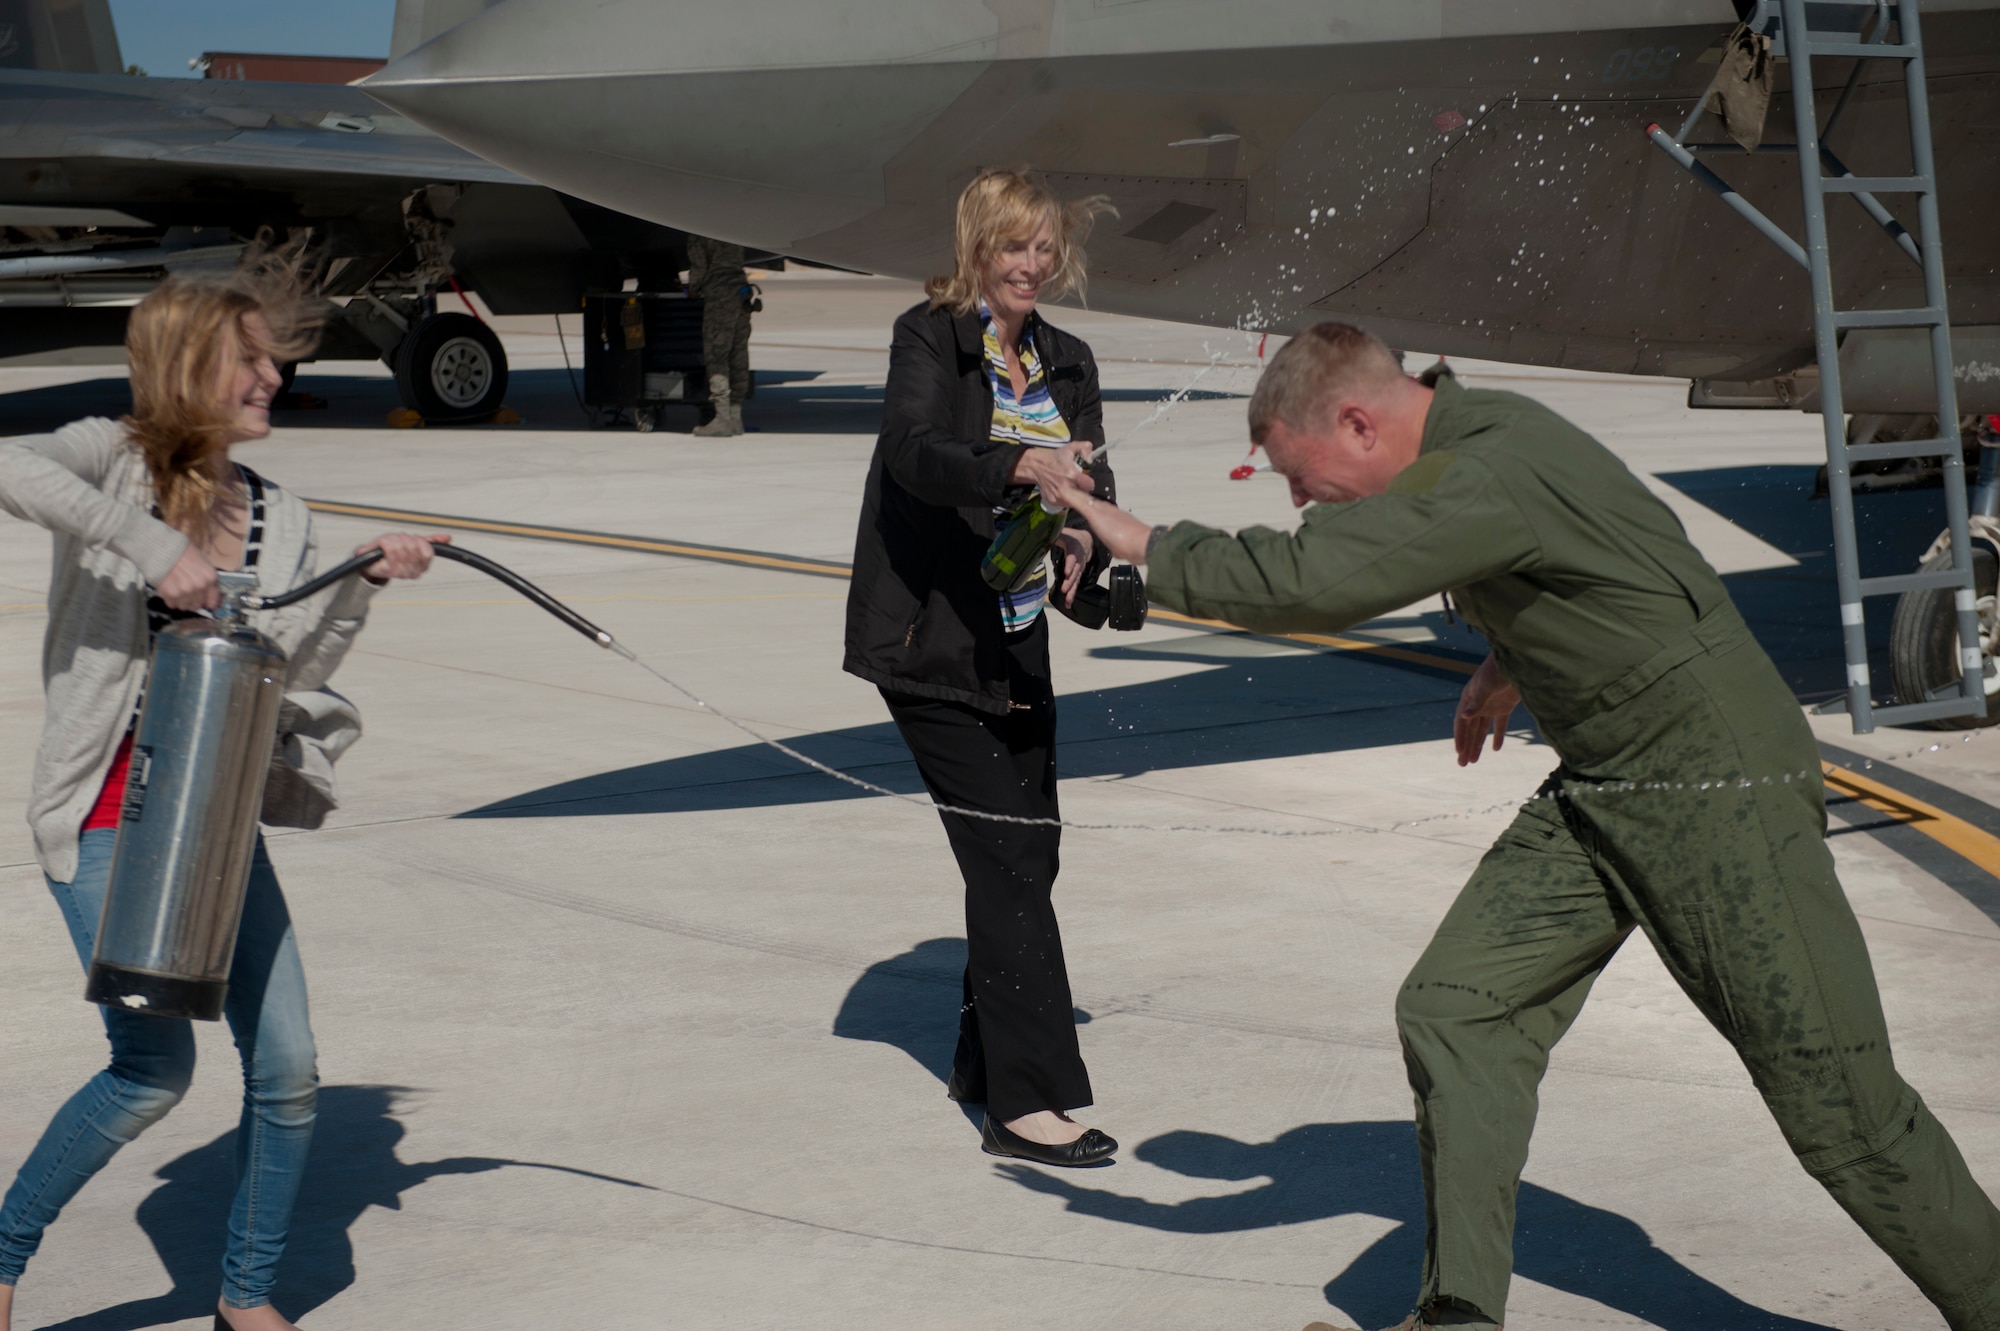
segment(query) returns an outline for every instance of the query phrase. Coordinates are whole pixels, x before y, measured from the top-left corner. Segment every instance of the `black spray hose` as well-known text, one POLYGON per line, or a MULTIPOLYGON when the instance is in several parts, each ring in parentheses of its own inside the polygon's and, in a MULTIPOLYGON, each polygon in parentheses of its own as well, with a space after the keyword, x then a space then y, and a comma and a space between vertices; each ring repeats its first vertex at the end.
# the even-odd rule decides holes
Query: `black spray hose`
MULTIPOLYGON (((505 584, 596 644, 624 655, 630 655, 608 633, 538 587, 501 565, 479 554, 448 544, 435 544, 433 549, 436 556, 470 566, 505 584)), ((294 604, 375 563, 383 557, 383 551, 377 549, 364 552, 290 591, 272 596, 246 596, 240 599, 244 608, 255 610, 279 609, 294 604)))

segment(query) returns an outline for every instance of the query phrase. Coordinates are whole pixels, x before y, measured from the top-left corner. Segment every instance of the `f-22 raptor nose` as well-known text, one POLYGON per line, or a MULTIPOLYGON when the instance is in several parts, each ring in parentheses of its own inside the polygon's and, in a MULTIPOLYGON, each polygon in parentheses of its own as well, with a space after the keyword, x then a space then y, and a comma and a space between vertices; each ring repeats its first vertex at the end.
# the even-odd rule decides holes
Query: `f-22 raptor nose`
POLYGON ((972 85, 997 51, 996 13, 975 0, 874 0, 867 24, 857 24, 850 5, 744 0, 725 5, 634 0, 507 0, 412 50, 366 82, 369 93, 461 146, 560 190, 666 224, 779 251, 870 214, 883 206, 883 165, 972 85))

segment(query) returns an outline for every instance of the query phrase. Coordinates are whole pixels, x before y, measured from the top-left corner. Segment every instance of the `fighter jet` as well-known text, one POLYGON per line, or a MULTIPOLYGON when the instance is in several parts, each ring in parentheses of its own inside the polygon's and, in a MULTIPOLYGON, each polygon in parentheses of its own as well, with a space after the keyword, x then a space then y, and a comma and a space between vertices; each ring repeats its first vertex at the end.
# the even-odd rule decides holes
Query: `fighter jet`
MULTIPOLYGON (((844 5, 748 0, 726 6, 599 0, 582 16, 568 0, 506 0, 448 28, 365 82, 371 94, 481 156, 580 197, 663 222, 829 263, 918 279, 947 267, 956 188, 982 165, 1025 163, 1046 172, 1063 194, 1109 194, 1120 217, 1092 238, 1089 301, 1095 308, 1207 324, 1285 331, 1329 316, 1361 320, 1397 345, 1528 363, 1698 378, 1765 380, 1811 361, 1810 298, 1803 274, 1765 259, 1754 238, 1644 138, 1648 121, 1677 124, 1708 85, 1737 10, 1728 0, 1529 0, 1508 4, 1421 0, 880 0, 844 5)), ((1991 169, 2000 116, 2000 7, 1991 0, 1931 0, 1925 12, 1953 313, 1961 324, 2000 323, 2000 174, 1991 169)), ((1894 298, 1916 275, 1858 211, 1837 215, 1844 305, 1894 298)), ((1885 67, 1862 81, 1840 153, 1864 174, 1901 135, 1901 80, 1885 67)), ((1795 179, 1790 161, 1754 156, 1730 174, 1744 194, 1782 216, 1795 179)), ((1830 99, 1848 70, 1825 61, 1830 99)))
MULTIPOLYGON (((481 156, 566 192, 648 218, 827 263, 917 279, 949 268, 953 201, 964 181, 986 164, 1033 166, 1067 196, 1107 194, 1119 213, 1090 240, 1089 304, 1115 312, 1284 333, 1327 317, 1359 322, 1396 345, 1500 361, 1689 378, 1694 406, 1811 406, 1818 386, 1809 280, 1648 139, 1649 124, 1683 125, 1715 79, 1734 27, 1773 8, 1750 0, 968 0, 742 1, 726 6, 635 0, 401 0, 407 28, 429 36, 365 82, 372 95, 481 156)), ((2000 171, 2000 0, 1924 0, 1922 23, 1949 303, 1964 412, 2000 412, 2000 171)), ((1897 60, 1858 61, 1828 58, 1812 66, 1828 107, 1839 101, 1838 156, 1862 177, 1909 174, 1905 86, 1897 60)), ((1828 213, 1838 309, 1925 307, 1922 271, 1864 210, 1839 204, 1828 213)), ((1932 390, 1927 357, 1873 352, 1906 334, 1862 328, 1841 346, 1874 372, 1852 375, 1845 406, 1876 429, 1932 390)), ((1775 217, 1799 218, 1799 178, 1793 157, 1752 153, 1723 164, 1740 196, 1775 217)), ((1958 669, 1946 623, 1911 686, 1919 700, 1958 669)), ((1860 33, 1894 8, 1843 1, 1807 7, 1860 33)))
POLYGON ((685 261, 684 233, 565 196, 442 140, 351 86, 123 76, 106 0, 32 0, 1 13, 0 54, 0 356, 62 357, 73 348, 119 346, 127 309, 166 273, 230 264, 259 229, 311 229, 327 263, 323 294, 337 304, 320 357, 382 359, 394 369, 405 404, 426 419, 446 421, 488 417, 505 399, 508 366, 500 339, 457 299, 471 291, 495 314, 575 312, 586 289, 617 290, 624 280, 671 289, 685 261))

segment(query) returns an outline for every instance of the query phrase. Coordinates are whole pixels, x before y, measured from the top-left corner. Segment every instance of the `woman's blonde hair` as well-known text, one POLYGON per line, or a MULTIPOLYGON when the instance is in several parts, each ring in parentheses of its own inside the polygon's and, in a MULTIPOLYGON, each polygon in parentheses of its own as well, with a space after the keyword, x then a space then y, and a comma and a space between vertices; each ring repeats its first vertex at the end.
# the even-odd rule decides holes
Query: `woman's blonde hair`
POLYGON ((955 268, 951 274, 930 278, 925 287, 932 307, 947 306, 955 314, 966 314, 980 302, 985 275, 994 256, 1007 241, 1029 238, 1046 223, 1055 237, 1055 266, 1042 292, 1053 299, 1075 290, 1081 296, 1087 282, 1084 243, 1098 214, 1117 213, 1103 194, 1063 203, 1042 178, 1024 170, 986 168, 969 183, 958 199, 955 234, 955 268))
POLYGON ((310 278, 309 235, 302 232, 281 245, 264 235, 248 248, 236 271, 220 277, 168 277, 131 312, 126 337, 134 410, 122 420, 129 439, 147 463, 161 517, 178 530, 196 537, 206 534, 216 502, 225 489, 224 462, 237 403, 225 400, 238 357, 245 353, 269 355, 281 365, 309 354, 317 343, 323 307, 306 294, 310 278), (251 330, 247 319, 261 314, 270 336, 251 330))

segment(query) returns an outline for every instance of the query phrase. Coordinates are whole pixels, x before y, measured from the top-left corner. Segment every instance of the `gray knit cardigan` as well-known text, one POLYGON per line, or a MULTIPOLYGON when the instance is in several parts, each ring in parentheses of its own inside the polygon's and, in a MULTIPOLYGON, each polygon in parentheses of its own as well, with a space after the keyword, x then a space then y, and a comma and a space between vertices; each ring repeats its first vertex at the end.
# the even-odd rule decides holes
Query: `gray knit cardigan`
MULTIPOLYGON (((146 607, 148 589, 167 574, 188 546, 187 538, 152 515, 154 493, 147 467, 117 421, 91 417, 51 434, 0 441, 0 509, 51 530, 54 548, 43 664, 46 716, 27 812, 41 866, 51 879, 66 883, 75 875, 80 829, 98 795, 139 698, 149 654, 146 607)), ((250 615, 252 624, 280 644, 290 659, 285 714, 314 709, 310 695, 339 699, 323 687, 363 624, 373 588, 362 578, 351 578, 293 607, 250 615)), ((276 595, 314 577, 317 554, 310 514, 302 499, 267 483, 263 546, 257 570, 262 593, 276 595)), ((319 726, 315 778, 330 791, 330 761, 359 735, 359 716, 343 705, 332 723, 319 726)))

